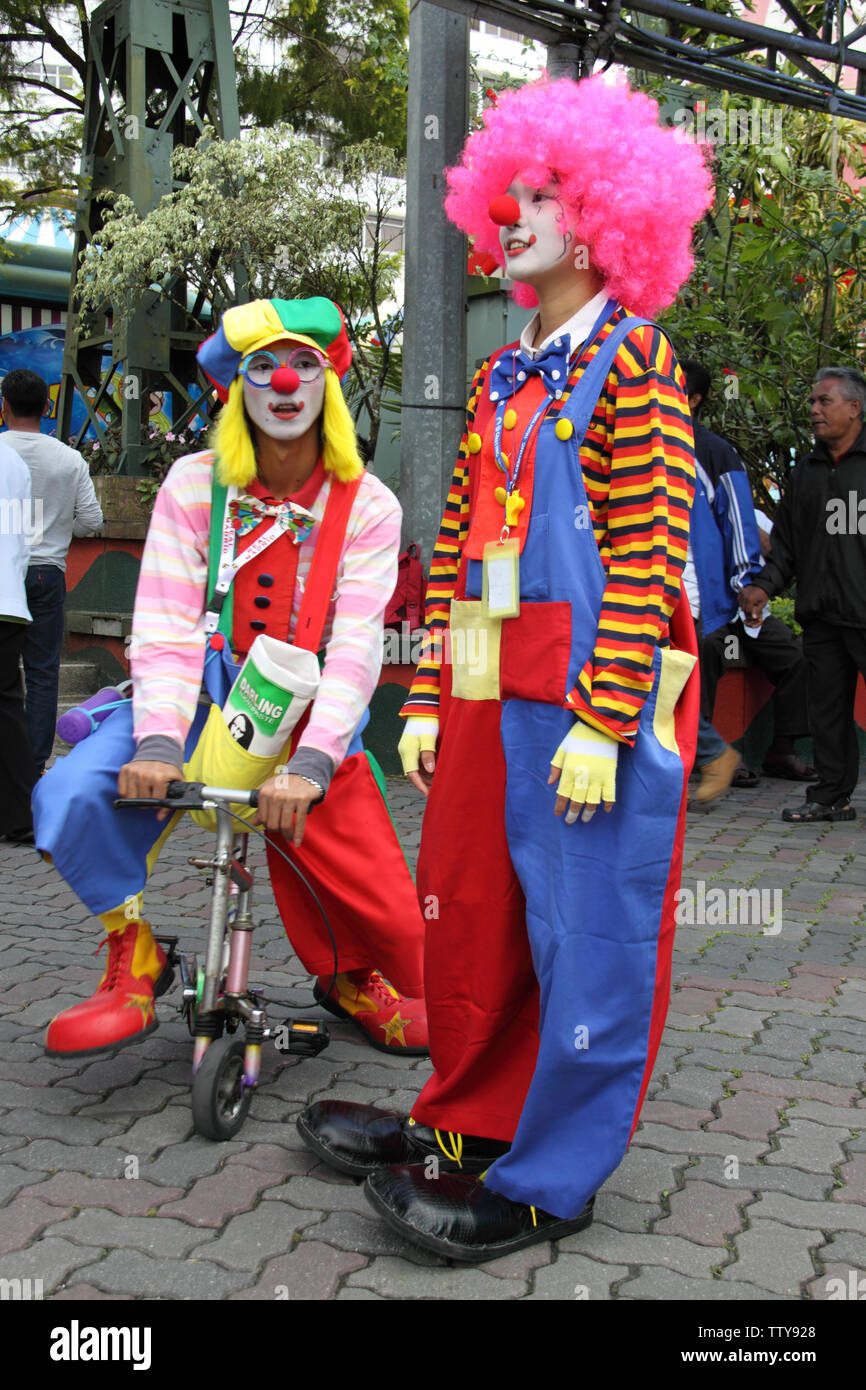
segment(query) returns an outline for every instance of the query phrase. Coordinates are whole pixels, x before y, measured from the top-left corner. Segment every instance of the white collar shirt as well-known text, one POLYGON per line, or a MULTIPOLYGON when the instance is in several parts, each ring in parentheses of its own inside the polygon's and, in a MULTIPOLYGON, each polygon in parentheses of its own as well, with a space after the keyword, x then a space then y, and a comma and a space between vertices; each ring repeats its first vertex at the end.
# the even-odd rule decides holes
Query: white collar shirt
POLYGON ((538 346, 532 346, 539 324, 539 313, 537 312, 526 326, 521 334, 519 346, 530 357, 534 359, 556 340, 568 335, 570 339, 569 358, 584 344, 592 328, 610 296, 604 288, 563 324, 546 337, 538 346))

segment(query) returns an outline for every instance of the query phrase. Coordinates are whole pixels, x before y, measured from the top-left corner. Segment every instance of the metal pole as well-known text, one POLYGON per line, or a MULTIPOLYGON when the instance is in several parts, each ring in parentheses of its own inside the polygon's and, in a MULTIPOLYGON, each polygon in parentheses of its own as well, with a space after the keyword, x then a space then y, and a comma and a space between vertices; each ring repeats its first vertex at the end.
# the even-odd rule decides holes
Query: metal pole
POLYGON ((465 412, 466 382, 466 241, 445 218, 442 203, 445 190, 443 169, 456 161, 468 130, 469 26, 465 17, 422 0, 416 0, 410 12, 404 344, 401 431, 401 501, 404 512, 404 538, 419 543, 425 567, 429 564, 456 455, 465 412))
POLYGON ((547 46, 547 69, 551 78, 555 79, 565 77, 576 79, 580 76, 581 64, 581 49, 577 44, 564 42, 557 42, 547 46))

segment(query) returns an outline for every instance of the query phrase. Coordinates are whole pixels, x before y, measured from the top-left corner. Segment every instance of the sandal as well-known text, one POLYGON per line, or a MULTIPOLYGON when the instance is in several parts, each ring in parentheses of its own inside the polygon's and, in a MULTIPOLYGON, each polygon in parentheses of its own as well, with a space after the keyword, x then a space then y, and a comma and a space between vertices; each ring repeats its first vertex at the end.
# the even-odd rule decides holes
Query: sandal
POLYGON ((856 811, 847 800, 843 800, 830 805, 807 800, 802 807, 782 810, 782 819, 787 822, 800 823, 805 823, 841 821, 849 821, 856 818, 856 811))
POLYGON ((736 788, 753 788, 759 785, 760 781, 759 775, 754 771, 741 764, 737 769, 732 780, 731 785, 736 788))

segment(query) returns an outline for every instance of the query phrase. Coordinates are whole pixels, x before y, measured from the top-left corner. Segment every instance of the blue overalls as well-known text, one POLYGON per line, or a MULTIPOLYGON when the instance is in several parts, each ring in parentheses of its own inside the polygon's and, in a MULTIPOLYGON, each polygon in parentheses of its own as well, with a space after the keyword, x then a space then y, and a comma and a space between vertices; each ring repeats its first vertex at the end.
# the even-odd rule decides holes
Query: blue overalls
MULTIPOLYGON (((548 785, 551 757, 569 732, 576 717, 562 705, 595 645, 606 579, 589 516, 578 450, 622 337, 642 323, 626 318, 607 337, 557 415, 543 418, 535 450, 534 491, 527 540, 520 558, 521 618, 502 622, 501 715, 498 723, 505 763, 504 820, 507 851, 525 897, 525 930, 538 983, 538 1051, 510 1152, 488 1170, 484 1183, 506 1196, 567 1219, 577 1214, 621 1161, 635 1123, 668 1005, 674 888, 679 887, 685 772, 672 732, 660 741, 655 727, 663 653, 654 651, 654 685, 643 706, 634 749, 620 744, 614 810, 606 814, 600 807, 589 823, 568 824, 553 815, 556 787, 548 785), (531 677, 514 658, 504 659, 508 621, 519 622, 534 604, 567 604, 571 615, 567 682, 558 701, 520 698, 514 692, 531 677), (569 419, 575 427, 564 441, 554 433, 557 420, 569 419)), ((502 1131, 470 1129, 471 1114, 459 1107, 483 1073, 479 1065, 471 1081, 468 1063, 462 1089, 433 1080, 415 1110, 419 1122, 507 1139, 502 1131)), ((674 703, 693 663, 680 653, 661 705, 672 717, 674 703)), ((427 992, 430 1006, 431 1050, 436 1065, 435 959, 428 927, 427 992)), ((532 1010, 523 1006, 518 1026, 499 1060, 508 1067, 524 1039, 532 1010)), ((490 950, 517 954, 510 895, 503 887, 503 913, 512 917, 511 934, 498 945, 492 932, 486 944, 490 950)), ((480 561, 469 560, 466 580, 467 599, 481 596, 480 561)), ((456 711, 458 720, 491 718, 495 701, 456 711)), ((449 776, 447 718, 437 773, 449 776)), ((466 827, 464 854, 473 860, 473 826, 466 827)), ((696 690, 689 696, 691 718, 696 716, 696 690)), ((478 813, 490 817, 492 803, 478 813)))

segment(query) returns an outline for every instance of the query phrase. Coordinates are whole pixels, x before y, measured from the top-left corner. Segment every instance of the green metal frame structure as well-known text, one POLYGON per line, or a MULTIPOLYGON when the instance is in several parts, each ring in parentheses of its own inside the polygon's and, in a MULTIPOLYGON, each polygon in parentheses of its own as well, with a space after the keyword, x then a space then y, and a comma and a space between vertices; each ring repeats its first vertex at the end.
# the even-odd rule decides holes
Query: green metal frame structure
POLYGON ((195 351, 200 339, 182 306, 186 303, 186 284, 174 282, 171 299, 156 291, 124 313, 121 306, 105 306, 100 314, 84 316, 79 312, 76 287, 80 257, 102 225, 105 204, 98 197, 105 190, 128 195, 143 216, 152 210, 174 188, 170 157, 177 145, 194 145, 209 124, 225 140, 240 136, 228 0, 107 0, 92 14, 86 82, 82 185, 77 211, 62 383, 58 409, 58 437, 68 439, 74 388, 85 401, 90 422, 101 439, 105 427, 97 411, 107 401, 113 376, 120 368, 124 386, 111 408, 120 415, 121 447, 118 472, 140 474, 147 447, 142 441, 152 390, 172 390, 172 418, 178 426, 195 413, 198 403, 187 387, 196 380, 195 351), (102 368, 106 354, 110 355, 110 368, 102 368))
POLYGON ((866 120, 866 52, 857 46, 866 34, 866 23, 846 28, 846 0, 827 0, 818 29, 791 0, 779 0, 779 6, 794 28, 785 31, 676 0, 435 0, 436 4, 473 19, 489 21, 556 48, 567 48, 573 76, 586 75, 596 62, 614 63, 710 87, 800 108, 821 111, 851 119, 866 120), (839 83, 844 67, 856 71, 856 90, 848 90, 839 83))

